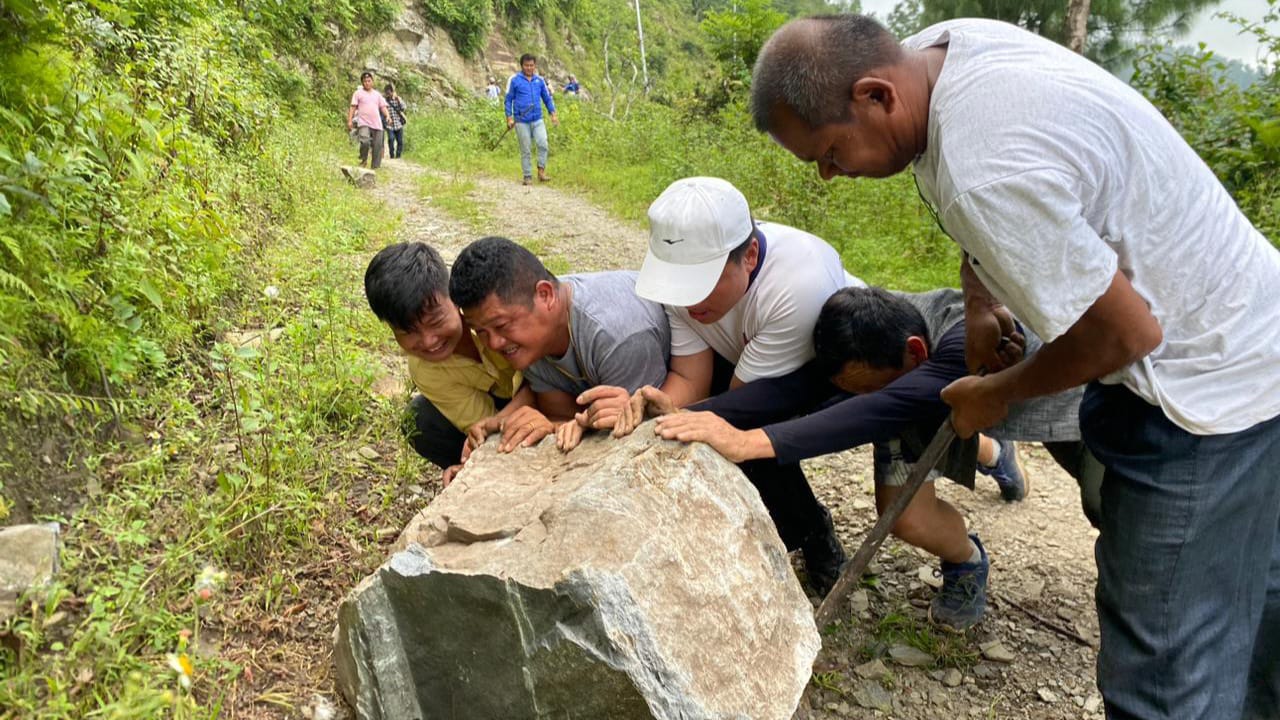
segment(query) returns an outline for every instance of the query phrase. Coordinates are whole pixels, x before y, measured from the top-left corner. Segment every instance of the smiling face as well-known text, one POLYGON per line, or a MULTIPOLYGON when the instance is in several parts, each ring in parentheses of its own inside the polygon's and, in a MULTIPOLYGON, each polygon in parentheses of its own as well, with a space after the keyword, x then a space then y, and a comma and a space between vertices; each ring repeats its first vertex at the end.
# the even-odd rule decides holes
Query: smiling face
POLYGON ((541 281, 537 285, 532 303, 528 305, 518 302, 505 302, 496 294, 489 294, 479 305, 467 308, 465 313, 468 324, 478 332, 489 348, 502 354, 515 369, 523 370, 547 355, 554 355, 553 346, 561 333, 553 309, 555 302, 555 288, 549 282, 541 281))
POLYGON ((406 353, 430 362, 439 362, 448 358, 454 353, 463 336, 465 329, 462 319, 455 305, 446 296, 436 296, 435 307, 424 312, 410 331, 392 328, 397 342, 406 353))

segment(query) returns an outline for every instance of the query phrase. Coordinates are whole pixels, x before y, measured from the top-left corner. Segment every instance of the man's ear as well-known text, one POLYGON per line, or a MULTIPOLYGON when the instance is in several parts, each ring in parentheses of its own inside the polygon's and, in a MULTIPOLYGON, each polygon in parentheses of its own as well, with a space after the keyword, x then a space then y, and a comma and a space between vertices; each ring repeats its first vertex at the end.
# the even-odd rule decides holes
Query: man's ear
POLYGON ((536 304, 545 310, 550 310, 554 308, 558 300, 558 295, 556 292, 556 287, 549 280, 539 280, 535 286, 534 300, 536 304))
POLYGON ((747 273, 753 272, 759 263, 759 239, 753 234, 749 245, 742 258, 741 265, 747 273))
POLYGON ((877 106, 883 113, 888 114, 893 112, 898 101, 897 89, 894 83, 887 79, 873 76, 864 76, 853 83, 852 89, 851 104, 852 108, 866 110, 877 106))
POLYGON ((906 340, 905 359, 912 370, 928 360, 929 355, 928 345, 923 337, 913 335, 906 340))

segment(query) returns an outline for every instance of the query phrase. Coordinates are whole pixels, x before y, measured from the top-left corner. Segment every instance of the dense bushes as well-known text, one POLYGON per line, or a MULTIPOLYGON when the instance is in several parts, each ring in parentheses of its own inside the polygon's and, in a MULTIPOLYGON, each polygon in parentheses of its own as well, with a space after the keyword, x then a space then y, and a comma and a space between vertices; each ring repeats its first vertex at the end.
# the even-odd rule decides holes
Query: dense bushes
POLYGON ((1163 46, 1144 47, 1136 61, 1131 84, 1145 95, 1165 114, 1222 181, 1253 222, 1274 243, 1280 246, 1280 73, 1274 65, 1280 61, 1280 36, 1274 29, 1280 21, 1280 7, 1275 0, 1269 0, 1269 10, 1262 20, 1254 24, 1237 18, 1242 31, 1257 36, 1265 52, 1263 77, 1244 89, 1228 79, 1226 65, 1210 52, 1173 52, 1163 46))
POLYGON ((164 368, 167 354, 185 340, 207 334, 216 299, 233 286, 236 258, 252 248, 290 208, 286 200, 273 197, 258 164, 265 130, 281 119, 281 102, 296 102, 306 86, 298 71, 277 60, 277 48, 319 47, 332 27, 351 29, 390 17, 389 2, 256 1, 230 4, 135 0, 121 3, 7 5, 4 14, 14 29, 0 48, 0 212, 0 357, 6 375, 0 395, 30 411, 43 400, 68 397, 52 390, 98 393, 164 368))

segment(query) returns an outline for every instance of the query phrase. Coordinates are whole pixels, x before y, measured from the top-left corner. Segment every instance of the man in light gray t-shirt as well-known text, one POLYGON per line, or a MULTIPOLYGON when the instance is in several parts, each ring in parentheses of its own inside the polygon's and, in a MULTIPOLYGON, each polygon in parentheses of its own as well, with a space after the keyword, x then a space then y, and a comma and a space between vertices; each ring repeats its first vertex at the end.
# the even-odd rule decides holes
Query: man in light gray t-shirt
POLYGON ((555 278, 530 251, 505 238, 487 237, 470 244, 458 257, 451 270, 450 295, 472 328, 479 332, 490 348, 502 354, 515 369, 523 371, 536 397, 536 407, 522 407, 502 421, 485 422, 487 432, 503 431, 502 452, 533 444, 560 428, 565 434, 557 439, 564 450, 576 444, 580 427, 611 428, 633 392, 646 384, 660 384, 666 376, 671 334, 663 306, 635 296, 636 272, 604 272, 555 278))

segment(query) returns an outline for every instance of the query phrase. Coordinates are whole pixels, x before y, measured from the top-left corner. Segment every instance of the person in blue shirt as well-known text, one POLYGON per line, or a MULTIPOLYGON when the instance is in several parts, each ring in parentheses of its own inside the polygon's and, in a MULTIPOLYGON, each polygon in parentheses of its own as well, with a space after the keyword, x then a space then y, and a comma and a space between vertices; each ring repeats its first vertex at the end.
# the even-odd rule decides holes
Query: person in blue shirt
POLYGON ((577 95, 580 91, 580 85, 574 75, 570 74, 568 77, 568 81, 563 88, 564 92, 568 95, 577 95))
POLYGON ((531 155, 531 144, 536 142, 538 150, 537 171, 539 181, 544 182, 550 180, 545 171, 548 152, 547 135, 541 107, 544 103, 553 123, 559 125, 555 106, 544 79, 537 74, 537 62, 535 56, 526 53, 520 57, 522 72, 512 76, 508 82, 505 98, 505 111, 508 128, 515 128, 520 150, 524 185, 530 185, 532 178, 531 155))

